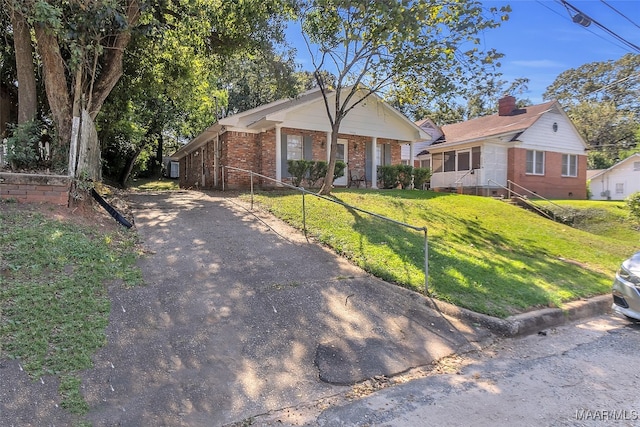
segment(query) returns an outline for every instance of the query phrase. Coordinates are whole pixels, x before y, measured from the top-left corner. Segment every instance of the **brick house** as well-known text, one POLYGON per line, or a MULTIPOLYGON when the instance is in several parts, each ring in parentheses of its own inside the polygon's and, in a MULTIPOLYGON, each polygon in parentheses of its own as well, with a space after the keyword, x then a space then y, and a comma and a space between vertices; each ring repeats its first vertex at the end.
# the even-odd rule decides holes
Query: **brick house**
POLYGON ((442 136, 415 157, 423 166, 432 168, 430 188, 437 191, 456 191, 461 193, 491 196, 508 195, 507 187, 525 196, 538 195, 547 198, 567 198, 586 199, 587 146, 575 127, 558 102, 553 101, 518 109, 514 97, 506 96, 499 100, 499 113, 441 127, 442 136))
MULTIPOLYGON (((171 155, 171 160, 179 162, 179 182, 181 188, 221 188, 223 179, 222 166, 228 166, 250 170, 277 180, 288 180, 287 160, 328 160, 331 130, 321 91, 317 89, 302 93, 298 98, 278 101, 221 119, 171 155)), ((377 188, 376 180, 370 180, 377 165, 399 164, 401 160, 401 145, 423 140, 429 135, 377 96, 373 94, 353 108, 342 122, 338 142, 338 158, 348 164, 344 177, 336 179, 334 186, 347 186, 349 171, 365 171, 369 187, 377 188)), ((230 172, 224 174, 225 186, 232 188, 247 188, 251 178, 246 174, 230 172)), ((253 180, 255 184, 263 186, 274 186, 272 181, 253 180)), ((333 105, 335 93, 330 93, 329 104, 333 105)), ((362 92, 357 92, 357 97, 363 97, 362 92)))

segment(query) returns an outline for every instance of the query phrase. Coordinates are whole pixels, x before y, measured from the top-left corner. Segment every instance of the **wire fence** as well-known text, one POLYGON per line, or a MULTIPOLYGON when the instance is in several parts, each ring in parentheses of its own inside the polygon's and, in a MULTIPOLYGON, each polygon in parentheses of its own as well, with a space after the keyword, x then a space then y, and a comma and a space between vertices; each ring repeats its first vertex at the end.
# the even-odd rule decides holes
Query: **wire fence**
POLYGON ((428 230, 426 226, 416 226, 392 219, 376 213, 368 211, 332 198, 306 190, 302 187, 298 187, 288 183, 245 169, 228 166, 222 166, 222 191, 225 192, 225 175, 231 172, 237 172, 249 174, 250 178, 250 205, 252 211, 254 206, 254 176, 266 180, 273 182, 283 187, 289 188, 298 191, 302 194, 302 212, 303 232, 307 237, 306 214, 306 206, 305 195, 308 195, 341 205, 347 208, 369 215, 396 225, 417 231, 422 231, 424 234, 424 255, 425 293, 429 294, 429 264, 428 259, 429 255, 428 234, 428 230))

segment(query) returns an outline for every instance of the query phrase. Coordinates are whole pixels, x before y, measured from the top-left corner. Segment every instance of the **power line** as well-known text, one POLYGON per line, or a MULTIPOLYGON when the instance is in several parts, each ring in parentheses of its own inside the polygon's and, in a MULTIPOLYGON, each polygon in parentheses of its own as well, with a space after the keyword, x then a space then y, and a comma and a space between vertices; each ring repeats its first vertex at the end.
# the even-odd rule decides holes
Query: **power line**
MULTIPOLYGON (((640 48, 636 45, 622 37, 594 19, 590 17, 586 14, 565 0, 560 0, 565 7, 570 8, 579 15, 583 15, 580 17, 588 19, 586 20, 594 23, 594 24, 613 37, 627 46, 640 53, 640 48)), ((584 26, 589 25, 588 21, 587 23, 584 22, 580 24, 584 26)))
MULTIPOLYGON (((626 47, 621 46, 609 39, 608 39, 586 27, 584 27, 586 31, 590 32, 594 36, 599 38, 604 41, 623 49, 626 47)), ((566 17, 566 15, 560 13, 554 9, 549 7, 540 0, 536 0, 537 3, 551 11, 567 21, 572 22, 571 20, 566 17)), ((558 4, 562 5, 562 0, 555 0, 558 4)))
POLYGON ((633 21, 624 14, 608 3, 604 0, 600 0, 601 2, 611 9, 624 18, 628 21, 635 26, 640 29, 640 26, 633 21))

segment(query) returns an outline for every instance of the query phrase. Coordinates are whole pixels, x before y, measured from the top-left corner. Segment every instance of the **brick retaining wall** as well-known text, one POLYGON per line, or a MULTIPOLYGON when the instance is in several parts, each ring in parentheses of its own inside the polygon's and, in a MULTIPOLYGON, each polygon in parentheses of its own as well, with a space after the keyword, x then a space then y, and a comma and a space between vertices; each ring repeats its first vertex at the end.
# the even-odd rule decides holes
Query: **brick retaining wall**
POLYGON ((66 206, 68 205, 69 194, 71 178, 67 176, 57 175, 21 174, 0 172, 0 199, 13 199, 19 202, 41 202, 66 206))

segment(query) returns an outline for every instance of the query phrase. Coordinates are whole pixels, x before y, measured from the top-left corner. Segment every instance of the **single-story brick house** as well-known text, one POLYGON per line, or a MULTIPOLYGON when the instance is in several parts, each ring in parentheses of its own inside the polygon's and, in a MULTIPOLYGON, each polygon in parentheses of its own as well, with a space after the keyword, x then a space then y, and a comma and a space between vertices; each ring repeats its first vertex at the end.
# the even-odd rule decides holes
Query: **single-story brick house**
POLYGON ((623 200, 630 195, 636 192, 640 192, 640 153, 636 153, 618 162, 607 169, 601 170, 591 177, 589 186, 594 200, 623 200))
POLYGON ((441 127, 442 136, 416 155, 421 164, 432 169, 430 188, 437 191, 455 191, 463 193, 490 196, 507 196, 506 187, 526 196, 539 195, 546 198, 567 198, 586 199, 587 145, 559 103, 554 101, 519 109, 513 96, 505 96, 499 100, 499 113, 441 127))
MULTIPOLYGON (((316 89, 304 93, 294 99, 281 100, 221 119, 201 133, 171 156, 172 160, 179 162, 179 183, 182 188, 219 188, 222 184, 222 167, 227 166, 250 170, 277 180, 287 180, 287 160, 328 160, 331 133, 331 129, 321 91, 316 89)), ((369 187, 377 188, 376 179, 371 179, 377 165, 401 163, 401 145, 426 139, 429 135, 374 93, 352 109, 341 123, 337 158, 346 162, 348 168, 344 176, 333 183, 337 186, 347 186, 349 170, 365 171, 369 187)), ((250 183, 249 175, 236 172, 224 173, 225 186, 232 188, 246 188, 250 183)), ((257 180, 253 183, 263 186, 273 186, 274 182, 257 180)), ((333 105, 336 93, 329 93, 329 105, 333 105)), ((355 100, 363 97, 363 89, 357 92, 355 100)))

